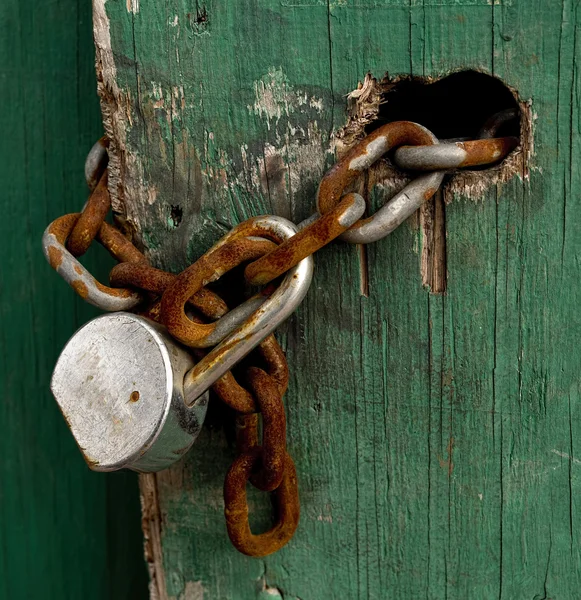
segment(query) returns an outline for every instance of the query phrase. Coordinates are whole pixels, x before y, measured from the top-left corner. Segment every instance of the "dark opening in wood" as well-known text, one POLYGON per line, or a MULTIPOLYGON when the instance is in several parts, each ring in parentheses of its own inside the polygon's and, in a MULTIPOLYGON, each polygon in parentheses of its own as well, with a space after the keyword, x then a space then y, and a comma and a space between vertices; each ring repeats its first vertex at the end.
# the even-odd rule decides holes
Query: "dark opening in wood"
MULTIPOLYGON (((369 132, 390 121, 409 120, 422 124, 441 139, 466 137, 472 139, 476 138, 484 123, 494 114, 507 109, 519 110, 519 106, 511 90, 499 79, 476 71, 470 70, 456 73, 435 81, 418 78, 401 79, 385 85, 377 117, 367 128, 369 132)), ((520 136, 520 119, 516 119, 500 127, 499 136, 520 136)))
POLYGON ((171 205, 170 210, 170 214, 169 223, 173 228, 177 228, 181 223, 183 216, 183 209, 178 205, 171 205))

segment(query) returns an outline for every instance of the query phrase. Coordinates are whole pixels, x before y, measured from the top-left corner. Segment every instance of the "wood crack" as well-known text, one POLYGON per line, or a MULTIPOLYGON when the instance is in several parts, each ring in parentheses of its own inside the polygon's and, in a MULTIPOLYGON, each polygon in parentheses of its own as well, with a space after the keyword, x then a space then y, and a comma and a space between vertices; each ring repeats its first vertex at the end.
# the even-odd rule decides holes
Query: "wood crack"
POLYGON ((162 536, 162 518, 158 492, 156 474, 148 473, 139 475, 142 510, 142 529, 144 537, 144 551, 150 575, 150 600, 169 600, 166 589, 165 576, 163 565, 162 536))
POLYGON ((446 231, 444 194, 440 188, 431 200, 425 203, 420 210, 420 221, 422 236, 421 273, 423 285, 427 286, 433 294, 442 294, 446 292, 447 271, 446 254, 446 231))

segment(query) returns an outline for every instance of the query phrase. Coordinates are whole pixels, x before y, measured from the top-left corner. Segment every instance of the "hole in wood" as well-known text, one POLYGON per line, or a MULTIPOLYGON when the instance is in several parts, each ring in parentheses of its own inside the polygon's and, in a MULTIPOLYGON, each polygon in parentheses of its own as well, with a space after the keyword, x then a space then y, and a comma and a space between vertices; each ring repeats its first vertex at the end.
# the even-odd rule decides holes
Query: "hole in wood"
MULTIPOLYGON (((507 109, 519 110, 519 106, 512 92, 501 80, 480 72, 470 70, 456 73, 435 81, 418 78, 401 79, 384 87, 377 117, 367 128, 369 132, 388 122, 403 120, 413 121, 424 125, 440 139, 459 138, 475 139, 485 122, 494 114, 507 109)), ((520 117, 503 125, 497 132, 498 136, 520 136, 520 117)))
MULTIPOLYGON (((440 139, 476 139, 481 129, 491 116, 508 109, 516 110, 518 117, 501 125, 495 133, 496 137, 514 136, 520 139, 519 147, 496 164, 461 170, 446 177, 440 191, 419 210, 419 219, 422 236, 421 272, 423 284, 433 293, 445 293, 447 276, 446 255, 446 204, 450 202, 455 192, 474 198, 481 197, 489 186, 506 181, 517 174, 524 178, 528 177, 527 163, 532 145, 530 105, 519 100, 517 94, 498 78, 473 70, 454 73, 438 79, 401 76, 377 80, 369 73, 349 96, 349 118, 347 123, 335 136, 339 157, 366 135, 387 123, 400 120, 414 121, 425 126, 440 139)), ((388 157, 370 168, 358 190, 374 204, 372 190, 378 183, 384 188, 382 194, 389 197, 404 187, 412 174, 395 168, 388 157)), ((361 269, 366 272, 365 261, 361 261, 361 269)), ((386 198, 380 198, 381 205, 386 198)))
POLYGON ((181 223, 183 216, 183 209, 178 205, 171 205, 170 209, 169 224, 173 228, 177 228, 181 223))

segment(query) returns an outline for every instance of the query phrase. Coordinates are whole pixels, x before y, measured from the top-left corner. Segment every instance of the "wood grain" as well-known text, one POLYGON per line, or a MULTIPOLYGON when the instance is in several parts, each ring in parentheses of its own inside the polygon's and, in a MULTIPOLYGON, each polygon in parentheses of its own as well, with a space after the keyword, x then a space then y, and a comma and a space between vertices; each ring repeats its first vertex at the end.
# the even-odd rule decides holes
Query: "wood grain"
MULTIPOLYGON (((158 266, 176 270, 185 267, 231 226, 250 216, 270 212, 299 221, 312 213, 318 180, 334 159, 333 134, 347 122, 347 96, 369 72, 439 77, 460 69, 477 69, 500 77, 533 107, 534 155, 518 177, 489 187, 479 198, 468 197, 458 184, 445 210, 447 294, 434 296, 421 282, 422 238, 415 218, 366 251, 364 278, 358 249, 337 243, 317 254, 315 281, 304 304, 281 332, 292 372, 287 407, 290 451, 296 459, 302 500, 302 520, 296 536, 288 548, 262 561, 239 556, 228 544, 223 519, 222 480, 235 452, 223 410, 215 401, 208 427, 184 462, 157 477, 165 598, 305 599, 352 598, 508 599, 576 598, 581 588, 578 523, 580 516, 577 438, 580 412, 579 356, 580 196, 578 191, 579 129, 579 5, 569 0, 283 0, 219 0, 154 3, 95 0, 101 98, 107 127, 114 140, 115 170, 112 187, 117 208, 158 266), (368 297, 360 294, 360 281, 367 281, 368 297)), ((252 495, 252 510, 266 510, 261 497, 252 495)))

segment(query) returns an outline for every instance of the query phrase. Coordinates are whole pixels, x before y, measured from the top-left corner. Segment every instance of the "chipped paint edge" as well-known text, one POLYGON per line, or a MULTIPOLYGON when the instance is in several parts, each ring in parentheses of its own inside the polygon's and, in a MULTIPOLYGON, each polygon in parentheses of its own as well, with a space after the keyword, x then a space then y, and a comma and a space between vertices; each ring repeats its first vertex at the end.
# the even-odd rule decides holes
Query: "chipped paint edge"
MULTIPOLYGON (((107 0, 93 0, 93 32, 96 52, 95 61, 98 95, 100 99, 104 130, 110 142, 109 149, 109 173, 108 186, 114 213, 118 213, 128 229, 132 232, 134 219, 130 213, 131 207, 139 203, 139 198, 146 196, 148 192, 144 183, 144 170, 139 157, 127 148, 127 124, 133 124, 132 112, 134 103, 129 90, 121 89, 117 82, 117 73, 110 32, 110 23, 106 8, 107 0)), ((138 7, 136 0, 132 0, 132 7, 138 7)))

